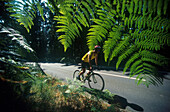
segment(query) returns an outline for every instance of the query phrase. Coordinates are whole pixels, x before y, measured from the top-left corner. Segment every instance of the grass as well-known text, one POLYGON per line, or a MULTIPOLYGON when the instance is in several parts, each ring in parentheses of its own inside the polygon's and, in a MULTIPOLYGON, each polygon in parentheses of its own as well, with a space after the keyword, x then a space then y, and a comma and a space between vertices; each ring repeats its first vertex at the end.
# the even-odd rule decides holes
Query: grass
MULTIPOLYGON (((2 80, 0 78, 0 91, 1 89, 0 98, 0 108, 7 111, 16 112, 49 112, 120 112, 120 110, 116 104, 109 104, 108 101, 113 99, 114 94, 107 90, 103 91, 103 92, 83 87, 83 83, 79 82, 81 81, 73 80, 73 81, 68 79, 67 82, 63 82, 55 78, 53 78, 47 75, 47 76, 35 71, 35 70, 30 71, 29 70, 30 76, 32 71, 32 76, 35 80, 28 80, 28 77, 24 78, 21 74, 17 73, 12 75, 16 77, 21 76, 22 80, 27 79, 27 83, 13 83, 12 81, 2 80)), ((1 74, 0 75, 4 76, 6 75, 1 74)))
POLYGON ((68 80, 67 83, 60 82, 59 80, 53 78, 48 80, 47 80, 44 82, 38 81, 32 86, 31 91, 31 93, 35 95, 33 95, 29 97, 29 101, 32 106, 32 110, 30 111, 34 111, 61 112, 80 112, 84 111, 93 112, 100 112, 107 111, 107 109, 112 109, 112 111, 116 111, 114 107, 115 106, 112 106, 105 101, 99 98, 99 96, 93 95, 86 91, 89 89, 81 87, 82 83, 78 81, 74 81, 68 80))

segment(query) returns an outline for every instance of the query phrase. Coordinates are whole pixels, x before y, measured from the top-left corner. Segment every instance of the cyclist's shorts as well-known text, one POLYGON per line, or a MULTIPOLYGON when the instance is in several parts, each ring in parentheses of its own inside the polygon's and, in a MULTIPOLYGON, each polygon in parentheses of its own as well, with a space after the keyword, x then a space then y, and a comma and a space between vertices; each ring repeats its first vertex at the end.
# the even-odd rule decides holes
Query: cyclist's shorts
POLYGON ((91 69, 90 68, 90 66, 88 62, 86 62, 82 61, 81 66, 83 68, 91 69))

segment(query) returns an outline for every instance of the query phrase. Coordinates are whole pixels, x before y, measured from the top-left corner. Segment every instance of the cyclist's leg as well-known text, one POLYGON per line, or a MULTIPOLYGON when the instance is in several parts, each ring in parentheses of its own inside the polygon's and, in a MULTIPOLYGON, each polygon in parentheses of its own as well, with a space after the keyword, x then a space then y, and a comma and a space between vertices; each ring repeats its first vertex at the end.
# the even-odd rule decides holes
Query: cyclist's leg
POLYGON ((85 77, 89 76, 89 75, 91 72, 89 63, 87 63, 87 67, 88 71, 87 75, 85 77))
POLYGON ((76 78, 80 80, 80 76, 85 73, 86 69, 86 65, 85 62, 82 61, 81 65, 82 69, 78 77, 76 78))
POLYGON ((80 77, 84 72, 85 74, 86 68, 82 68, 82 69, 79 75, 80 77))

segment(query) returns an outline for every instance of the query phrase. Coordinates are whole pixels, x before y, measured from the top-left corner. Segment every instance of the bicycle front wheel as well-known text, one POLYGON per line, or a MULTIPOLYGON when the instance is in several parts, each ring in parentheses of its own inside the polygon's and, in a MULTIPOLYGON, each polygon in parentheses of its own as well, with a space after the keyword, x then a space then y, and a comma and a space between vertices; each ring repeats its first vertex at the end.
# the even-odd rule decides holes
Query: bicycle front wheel
POLYGON ((102 91, 103 90, 105 85, 104 80, 101 75, 97 74, 98 73, 94 73, 89 77, 88 82, 89 87, 93 89, 97 89, 102 91))
POLYGON ((79 70, 75 70, 73 74, 73 79, 78 77, 78 76, 80 72, 79 70))
MULTIPOLYGON (((75 70, 73 74, 73 79, 77 78, 79 76, 80 72, 80 70, 75 70)), ((82 80, 84 80, 84 75, 81 75, 80 78, 82 80)))

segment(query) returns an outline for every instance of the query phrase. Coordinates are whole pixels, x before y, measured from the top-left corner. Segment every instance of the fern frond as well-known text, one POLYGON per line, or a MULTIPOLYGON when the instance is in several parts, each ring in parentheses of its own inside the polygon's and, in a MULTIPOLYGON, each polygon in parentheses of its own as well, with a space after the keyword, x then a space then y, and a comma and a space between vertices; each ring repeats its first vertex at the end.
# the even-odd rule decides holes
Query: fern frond
POLYGON ((152 13, 153 11, 153 1, 152 0, 148 0, 148 12, 152 13))
POLYGON ((120 4, 119 0, 117 2, 117 4, 116 9, 118 10, 116 10, 119 15, 120 11, 120 4))
POLYGON ((163 6, 164 15, 166 15, 168 7, 169 0, 164 0, 164 8, 163 6))
POLYGON ((137 14, 138 6, 138 0, 134 0, 135 5, 133 6, 135 7, 134 10, 134 14, 137 14))
POLYGON ((94 13, 92 9, 93 7, 94 9, 94 5, 91 0, 85 0, 88 2, 82 1, 81 2, 84 6, 84 8, 85 6, 91 16, 93 17, 91 18, 95 18, 94 13), (90 8, 90 6, 91 6, 91 7, 90 8))
POLYGON ((154 1, 153 5, 154 3, 153 10, 154 8, 154 13, 156 13, 157 5, 158 0, 154 0, 154 1))
POLYGON ((88 41, 87 41, 89 46, 89 50, 90 48, 91 50, 95 47, 94 46, 98 44, 98 42, 100 42, 104 39, 102 38, 106 38, 106 35, 108 31, 106 30, 108 29, 103 28, 105 27, 94 25, 90 26, 93 28, 89 29, 89 32, 87 37, 88 41))
POLYGON ((117 44, 117 45, 112 52, 109 60, 110 61, 119 54, 123 52, 130 44, 129 42, 129 38, 128 37, 124 40, 119 42, 121 43, 117 44))
MULTIPOLYGON (((73 18, 74 21, 80 30, 82 31, 82 28, 81 24, 79 24, 78 20, 75 18, 73 18)), ((78 31, 79 31, 79 30, 78 29, 78 31)))
POLYGON ((43 9, 40 4, 41 3, 37 2, 37 7, 40 12, 40 14, 43 20, 45 21, 43 9))
POLYGON ((147 6, 147 0, 144 0, 143 7, 143 18, 146 14, 147 6))
POLYGON ((143 61, 145 61, 153 63, 159 65, 167 64, 167 58, 166 58, 163 56, 159 54, 154 53, 146 50, 142 50, 144 51, 141 51, 140 55, 141 55, 143 61))
POLYGON ((15 0, 15 2, 11 2, 11 5, 7 4, 7 6, 11 6, 10 7, 6 9, 10 11, 8 12, 14 13, 9 16, 15 17, 20 24, 20 25, 24 25, 25 29, 26 27, 26 29, 28 33, 33 25, 34 25, 33 20, 36 16, 36 14, 39 10, 41 16, 43 20, 45 20, 44 17, 43 9, 42 6, 41 6, 39 1, 37 0, 32 1, 32 3, 28 0, 22 2, 15 0), (37 10, 36 8, 35 6, 37 6, 37 10))
POLYGON ((161 9, 162 11, 162 7, 163 3, 162 0, 159 0, 158 3, 157 8, 157 12, 158 16, 161 16, 161 11, 162 13, 161 9))
POLYGON ((106 41, 105 42, 103 47, 104 51, 103 50, 105 60, 107 63, 108 58, 110 54, 110 53, 116 45, 117 41, 117 39, 113 37, 111 38, 110 38, 106 41))
POLYGON ((99 0, 94 0, 95 4, 97 5, 101 5, 99 0))
POLYGON ((130 18, 131 17, 133 12, 134 5, 133 1, 134 2, 133 0, 130 1, 130 5, 131 6, 127 7, 130 14, 130 18))
POLYGON ((130 68, 130 77, 132 77, 136 74, 132 74, 137 71, 141 68, 143 67, 142 60, 136 60, 138 61, 134 62, 130 68))
POLYGON ((162 81, 161 78, 154 74, 157 74, 156 67, 155 68, 154 64, 159 65, 167 64, 166 63, 166 59, 165 57, 155 53, 153 53, 149 51, 144 50, 139 53, 138 58, 136 58, 132 59, 132 62, 130 58, 130 61, 129 59, 125 66, 124 71, 125 72, 128 67, 126 67, 131 65, 130 70, 130 75, 131 77, 135 75, 138 75, 136 81, 139 85, 141 83, 141 79, 142 79, 146 80, 144 82, 142 81, 144 83, 148 86, 151 83, 155 85, 158 83, 160 83, 161 85, 162 81))
POLYGON ((124 15, 125 5, 126 0, 123 0, 122 5, 121 15, 123 16, 124 15))
POLYGON ((124 51, 118 58, 118 60, 116 64, 116 68, 117 70, 119 66, 122 61, 128 57, 133 53, 136 51, 136 46, 130 46, 132 47, 128 47, 126 51, 125 49, 125 53, 124 51))
POLYGON ((89 19, 84 20, 88 22, 87 26, 89 27, 90 22, 90 18, 89 20, 90 16, 86 9, 81 7, 80 8, 84 14, 86 18, 87 18, 89 19))
POLYGON ((140 57, 140 53, 135 53, 135 54, 130 57, 130 59, 126 62, 123 72, 123 75, 126 71, 134 61, 140 57))
POLYGON ((78 11, 78 12, 80 16, 76 15, 75 16, 80 23, 82 23, 86 28, 86 21, 81 12, 78 11))
POLYGON ((149 81, 149 83, 153 84, 154 85, 158 86, 158 84, 163 84, 162 81, 163 83, 163 78, 156 75, 159 75, 155 72, 152 74, 145 74, 149 81))
MULTIPOLYGON (((27 42, 27 40, 17 31, 11 28, 9 28, 1 26, 1 23, 0 25, 0 35, 4 38, 2 39, 1 37, 0 42, 0 47, 1 51, 0 52, 3 53, 4 52, 6 56, 3 57, 6 57, 11 58, 15 56, 19 57, 21 56, 26 57, 24 56, 26 55, 21 53, 23 52, 25 53, 25 51, 31 54, 32 53, 34 53, 34 51, 27 42), (15 49, 11 49, 10 46, 16 47, 15 49), (5 45, 2 44, 6 43, 5 44, 5 45)), ((2 54, 0 55, 3 56, 2 54)))
POLYGON ((139 0, 139 7, 138 14, 141 14, 142 4, 143 6, 142 1, 143 0, 139 0))
POLYGON ((144 72, 144 68, 140 68, 142 69, 136 71, 136 72, 131 75, 132 76, 133 76, 137 75, 136 79, 138 79, 135 81, 139 81, 137 80, 141 78, 141 74, 143 77, 144 72))
MULTIPOLYGON (((108 18, 105 18, 105 20, 95 19, 91 19, 98 25, 92 25, 90 29, 89 30, 90 32, 88 34, 88 38, 87 36, 88 42, 87 40, 89 48, 89 49, 93 49, 94 47, 94 45, 99 44, 97 43, 102 41, 100 40, 106 39, 107 35, 109 30, 111 30, 111 26, 109 25, 113 24, 111 19, 110 21, 108 18)), ((102 12, 103 14, 103 11, 99 10, 100 14, 102 12)))
POLYGON ((156 50, 156 51, 160 50, 161 46, 161 44, 148 41, 149 40, 145 40, 145 41, 138 42, 137 45, 138 48, 144 49, 147 50, 145 49, 150 50, 156 50))

